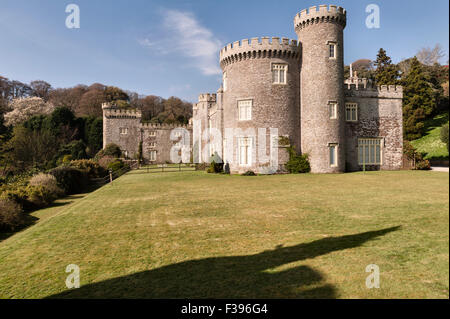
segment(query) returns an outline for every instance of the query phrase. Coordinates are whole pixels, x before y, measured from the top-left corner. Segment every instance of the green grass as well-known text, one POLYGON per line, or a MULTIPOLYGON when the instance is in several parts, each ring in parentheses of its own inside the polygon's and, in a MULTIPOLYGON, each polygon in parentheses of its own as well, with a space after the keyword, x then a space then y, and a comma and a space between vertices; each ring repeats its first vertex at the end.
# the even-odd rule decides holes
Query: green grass
POLYGON ((203 172, 164 173, 146 174, 141 171, 124 175, 111 184, 80 198, 70 198, 56 206, 33 213, 39 220, 36 224, 0 242, 0 298, 84 297, 189 298, 449 298, 449 175, 445 173, 416 171, 376 172, 329 175, 286 175, 250 177, 207 174, 203 172), (67 264, 77 264, 80 268, 81 288, 68 290, 65 286, 67 264), (369 274, 364 271, 370 263, 380 267, 380 289, 367 289, 364 282, 369 274))
POLYGON ((425 159, 438 160, 449 160, 449 155, 446 144, 441 141, 440 135, 441 129, 443 125, 449 122, 449 114, 445 113, 437 116, 430 120, 426 122, 426 134, 422 138, 412 141, 411 144, 416 148, 419 153, 426 153, 425 159))

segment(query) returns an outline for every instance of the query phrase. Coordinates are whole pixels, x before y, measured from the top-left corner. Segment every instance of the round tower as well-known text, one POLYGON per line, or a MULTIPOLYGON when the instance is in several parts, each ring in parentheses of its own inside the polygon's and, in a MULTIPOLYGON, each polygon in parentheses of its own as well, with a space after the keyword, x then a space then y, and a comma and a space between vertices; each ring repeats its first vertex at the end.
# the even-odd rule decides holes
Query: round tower
POLYGON ((320 5, 318 9, 314 6, 297 14, 294 20, 295 30, 302 48, 302 57, 300 65, 301 127, 301 152, 309 154, 312 172, 319 173, 336 173, 345 171, 345 109, 344 94, 343 31, 346 25, 346 9, 332 5, 320 5))
MULTIPOLYGON (((271 145, 269 128, 278 128, 278 136, 286 136, 300 152, 300 144, 299 127, 300 123, 299 110, 300 103, 299 96, 299 65, 300 51, 296 40, 264 37, 241 40, 228 45, 220 51, 220 64, 223 71, 223 127, 238 132, 232 139, 224 131, 224 150, 229 149, 228 157, 223 158, 229 163, 231 172, 243 172, 250 170, 262 173, 269 163, 258 150, 265 150, 266 155, 270 154, 271 145), (242 141, 240 136, 246 135, 253 130, 254 138, 242 141), (258 129, 267 129, 265 138, 259 138, 258 129), (252 153, 248 156, 246 152, 252 153)), ((278 148, 278 165, 287 162, 287 152, 278 148)))

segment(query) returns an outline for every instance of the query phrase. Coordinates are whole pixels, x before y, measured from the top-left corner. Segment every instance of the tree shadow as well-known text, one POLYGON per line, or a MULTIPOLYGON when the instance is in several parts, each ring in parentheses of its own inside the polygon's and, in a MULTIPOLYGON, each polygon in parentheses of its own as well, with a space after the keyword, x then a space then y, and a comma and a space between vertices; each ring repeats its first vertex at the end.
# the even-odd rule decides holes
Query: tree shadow
POLYGON ((289 247, 277 247, 273 250, 263 252, 253 255, 209 258, 187 261, 100 282, 83 286, 79 288, 46 297, 47 298, 252 298, 313 298, 330 299, 338 297, 337 288, 325 282, 326 277, 319 271, 304 265, 294 267, 279 271, 273 271, 273 269, 290 263, 317 257, 336 251, 358 247, 366 242, 394 231, 398 230, 400 226, 380 230, 338 237, 330 237, 289 247))

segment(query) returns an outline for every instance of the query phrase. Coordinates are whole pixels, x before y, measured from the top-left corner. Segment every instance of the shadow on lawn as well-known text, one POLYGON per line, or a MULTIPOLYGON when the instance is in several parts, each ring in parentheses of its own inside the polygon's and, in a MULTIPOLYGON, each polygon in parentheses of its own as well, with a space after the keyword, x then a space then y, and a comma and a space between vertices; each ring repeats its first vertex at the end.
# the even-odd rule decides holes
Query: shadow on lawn
POLYGON ((331 237, 289 247, 278 247, 274 250, 262 252, 254 255, 210 258, 188 261, 170 265, 155 269, 83 286, 79 289, 69 290, 58 294, 46 298, 328 298, 337 298, 337 291, 335 287, 324 282, 325 276, 318 271, 307 266, 299 266, 275 272, 266 272, 265 270, 281 266, 286 264, 320 256, 336 251, 358 247, 366 242, 394 231, 398 230, 400 226, 380 230, 339 237, 331 237))

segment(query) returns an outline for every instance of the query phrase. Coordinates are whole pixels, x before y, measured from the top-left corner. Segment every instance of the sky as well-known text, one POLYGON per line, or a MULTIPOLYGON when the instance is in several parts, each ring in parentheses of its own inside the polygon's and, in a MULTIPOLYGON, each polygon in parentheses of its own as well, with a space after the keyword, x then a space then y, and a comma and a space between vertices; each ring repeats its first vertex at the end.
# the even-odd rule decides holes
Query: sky
MULTIPOLYGON (((34 80, 45 80, 55 88, 96 83, 112 85, 144 95, 156 95, 164 97, 177 96, 191 102, 195 102, 199 93, 216 92, 221 82, 221 72, 219 64, 219 50, 228 43, 253 37, 276 36, 296 39, 293 23, 294 16, 303 9, 326 3, 310 0, 253 0, 116 0, 112 1, 100 0, 0 0, 0 76, 28 83, 34 80), (70 13, 65 13, 68 4, 77 4, 80 10, 80 28, 66 28, 66 20, 70 13)), ((344 7, 347 11, 347 26, 344 32, 344 48, 346 65, 360 58, 374 59, 380 47, 385 49, 395 63, 412 56, 422 47, 433 47, 439 42, 447 55, 440 63, 447 63, 449 49, 449 2, 445 0, 420 1, 416 0, 342 0, 329 3, 344 7), (380 28, 367 28, 365 22, 368 15, 365 8, 370 4, 377 4, 380 9, 380 28)))

